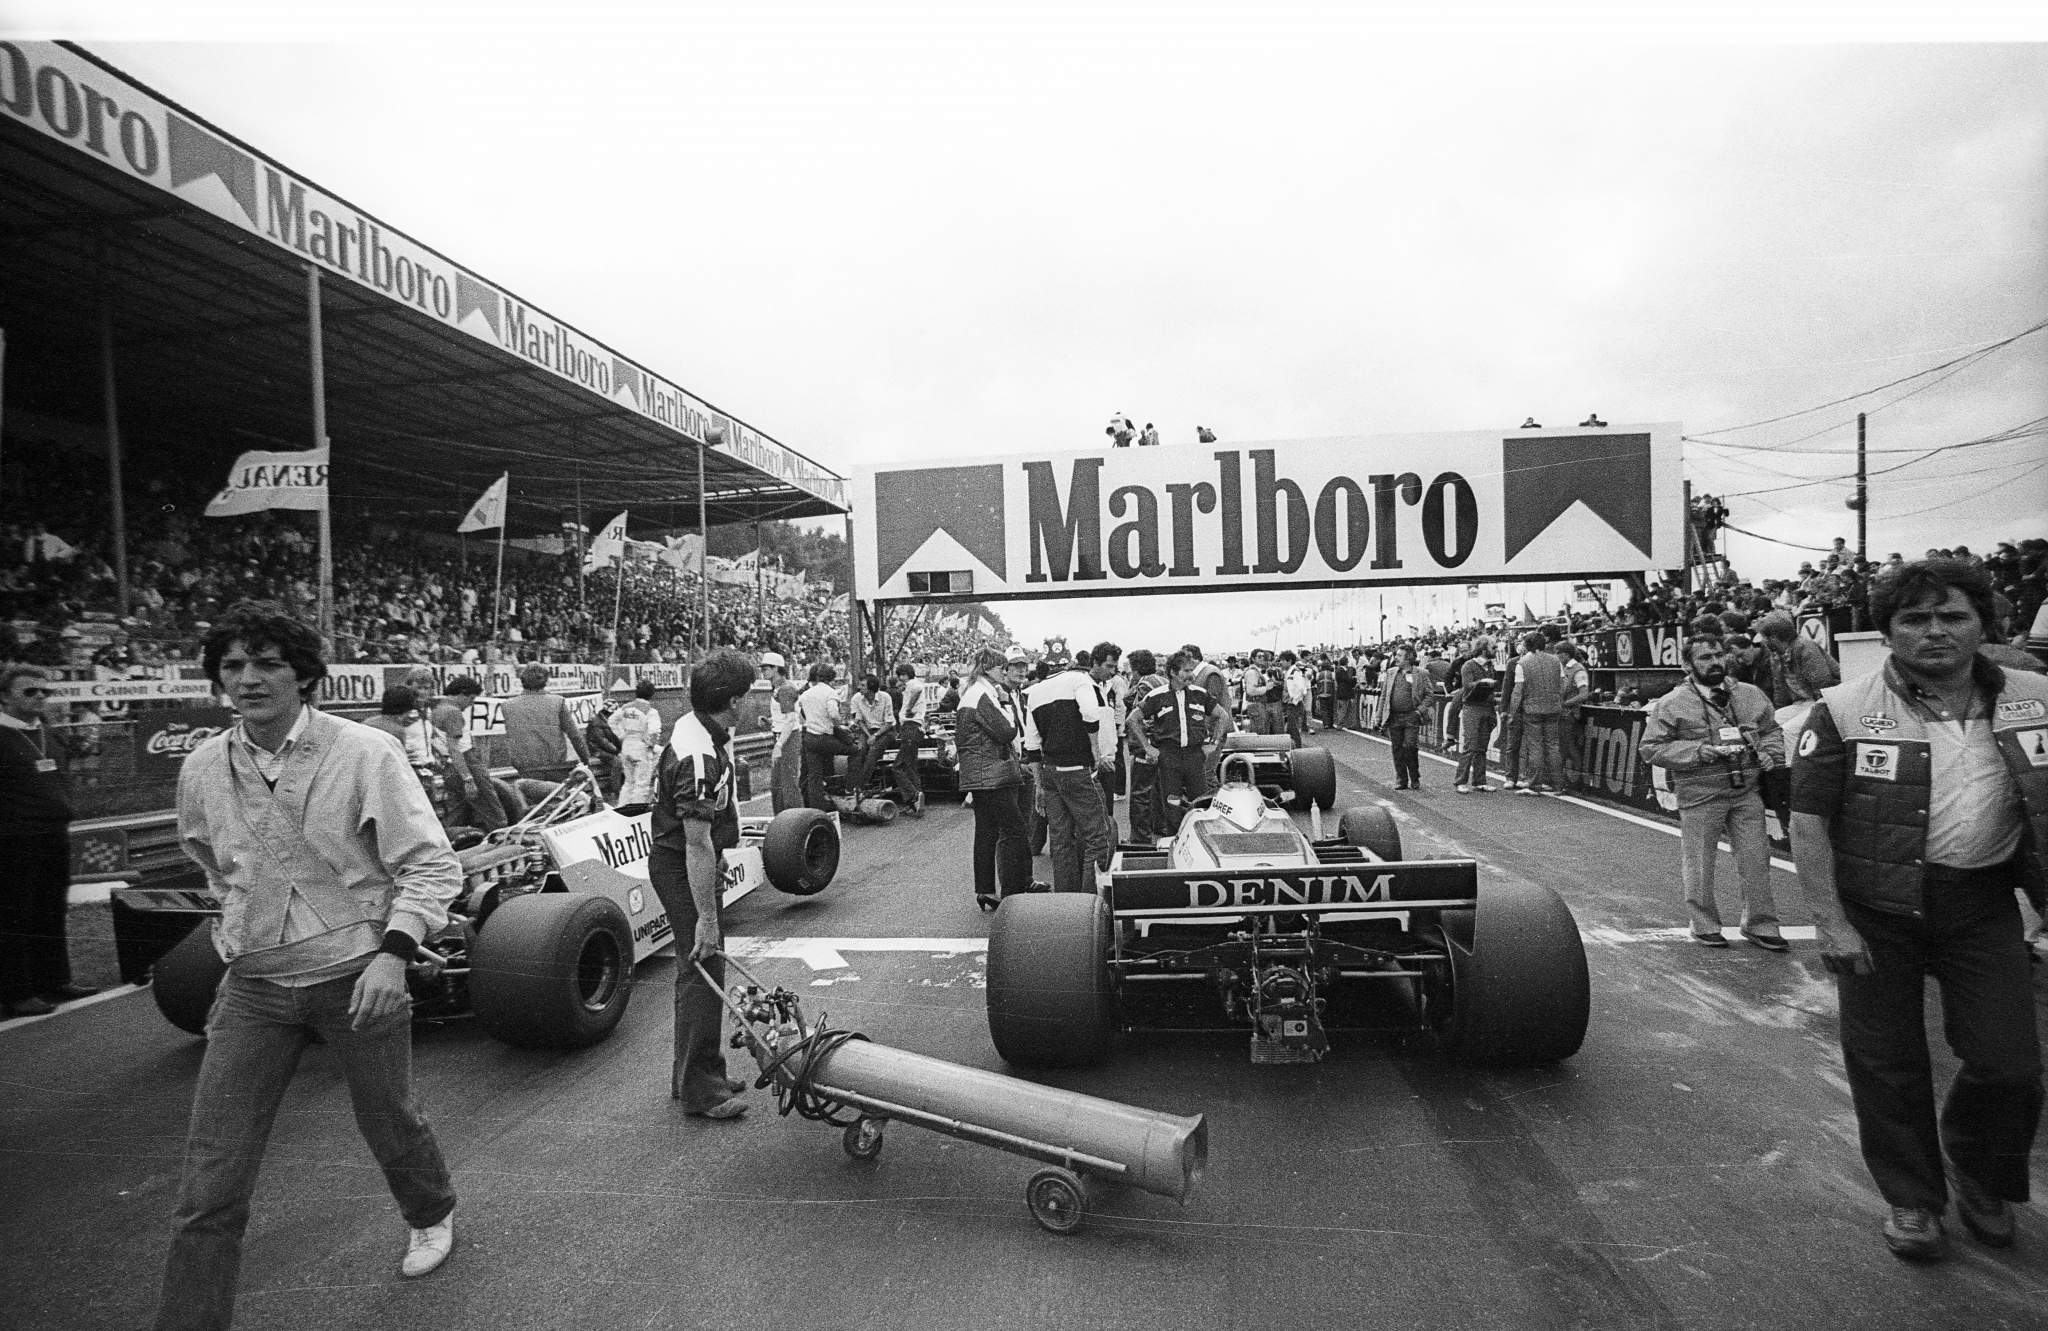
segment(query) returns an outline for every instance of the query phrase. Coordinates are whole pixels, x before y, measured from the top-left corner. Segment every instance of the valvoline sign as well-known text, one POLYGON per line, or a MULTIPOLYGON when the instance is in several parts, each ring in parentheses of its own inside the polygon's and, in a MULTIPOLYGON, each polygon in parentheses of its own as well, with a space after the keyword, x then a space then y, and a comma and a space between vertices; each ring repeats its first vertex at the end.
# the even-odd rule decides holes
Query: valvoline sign
POLYGON ((921 575, 948 573, 947 592, 971 600, 1384 583, 1480 582, 1644 571, 1682 565, 1680 425, 1674 423, 1584 430, 1528 430, 1358 437, 1021 455, 860 469, 855 476, 855 581, 862 599, 908 599, 931 586, 921 575))

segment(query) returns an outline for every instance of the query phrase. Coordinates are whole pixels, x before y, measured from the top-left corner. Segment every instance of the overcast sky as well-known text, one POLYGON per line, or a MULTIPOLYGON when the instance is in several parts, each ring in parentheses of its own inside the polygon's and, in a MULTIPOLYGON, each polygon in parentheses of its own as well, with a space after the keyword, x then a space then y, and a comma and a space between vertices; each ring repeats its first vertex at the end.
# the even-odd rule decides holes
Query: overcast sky
MULTIPOLYGON (((1835 534, 1855 538, 1846 482, 1741 494, 1854 471, 1854 412, 1869 412, 1875 469, 2022 426, 2013 442, 1957 449, 1872 480, 1872 554, 2048 534, 2048 332, 1885 392, 1808 412, 2006 339, 2048 319, 2048 45, 2013 41, 1826 44, 1827 26, 1755 31, 1665 25, 1640 32, 1534 15, 1519 30, 1358 19, 1317 7, 680 7, 664 21, 630 9, 479 7, 473 21, 430 5, 321 7, 354 26, 221 19, 221 6, 74 3, 62 32, 295 170, 843 474, 859 463, 1094 447, 1119 409, 1183 446, 1206 424, 1228 441, 1574 424, 1592 410, 1610 422, 1682 421, 1695 490, 1726 494, 1735 525, 1729 551, 1744 574, 1783 577, 1835 534)), ((1327 593, 1000 605, 1018 636, 1242 645, 1246 631, 1331 599, 1327 593)), ((1944 12, 1945 24, 1870 29, 1859 36, 2019 36, 1944 12)), ((1394 631, 1429 607, 1391 596, 1394 631)), ((35 3, 9 5, 11 32, 36 25, 35 3)), ((1337 609, 1319 627, 1349 634, 1357 609, 1337 609)))

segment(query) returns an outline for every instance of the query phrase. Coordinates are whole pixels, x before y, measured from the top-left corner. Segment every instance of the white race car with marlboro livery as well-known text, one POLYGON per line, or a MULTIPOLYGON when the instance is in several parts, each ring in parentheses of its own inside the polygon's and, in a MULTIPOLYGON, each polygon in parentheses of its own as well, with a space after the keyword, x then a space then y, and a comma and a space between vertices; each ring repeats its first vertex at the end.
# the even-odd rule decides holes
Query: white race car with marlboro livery
MULTIPOLYGON (((631 994, 633 967, 671 944, 673 930, 649 881, 650 815, 625 816, 603 805, 587 769, 580 769, 515 823, 458 852, 466 880, 445 928, 423 944, 408 973, 416 1018, 473 1015, 487 1032, 511 1044, 541 1047, 580 1047, 601 1041, 618 1025, 631 994)), ((212 944, 210 922, 219 905, 207 891, 139 887, 113 893, 116 936, 124 973, 141 968, 136 936, 162 936, 181 923, 199 923, 149 967, 152 990, 162 1015, 184 1030, 201 1035, 224 968, 212 944)), ((723 900, 728 903, 765 883, 791 895, 813 895, 829 884, 836 871, 841 843, 837 818, 816 810, 800 808, 773 817, 741 817, 741 843, 723 854, 723 900)))
POLYGON ((1569 1057, 1582 1045, 1591 1009, 1587 963, 1575 920, 1559 895, 1537 884, 1481 880, 1471 859, 1404 860, 1397 826, 1381 807, 1352 808, 1341 817, 1337 837, 1324 839, 1312 800, 1308 834, 1261 787, 1252 760, 1225 752, 1220 790, 1187 817, 1169 849, 1118 853, 1101 892, 1006 897, 996 914, 988 952, 987 1009, 992 1041, 1005 1061, 1020 1066, 1069 1066, 1102 1060, 1117 1030, 1249 1028, 1253 1063, 1316 1062, 1336 1028, 1397 1029, 1433 1037, 1446 1051, 1494 1065, 1542 1064, 1569 1057))

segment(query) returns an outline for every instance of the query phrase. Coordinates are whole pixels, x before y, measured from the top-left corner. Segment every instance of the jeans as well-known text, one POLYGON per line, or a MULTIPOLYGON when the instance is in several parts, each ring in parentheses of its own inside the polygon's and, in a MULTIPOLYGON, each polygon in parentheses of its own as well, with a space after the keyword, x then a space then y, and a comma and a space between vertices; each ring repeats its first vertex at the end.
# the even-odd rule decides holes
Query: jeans
POLYGON ((1044 789, 1053 890, 1057 892, 1093 891, 1094 879, 1088 872, 1089 863, 1106 870, 1111 860, 1111 845, 1106 808, 1092 768, 1060 770, 1049 764, 1041 764, 1039 770, 1044 789))
MULTIPOLYGON (((665 910, 676 942, 676 979, 674 995, 674 1041, 670 1082, 671 1097, 681 1101, 686 1112, 699 1113, 732 1096, 721 1034, 725 1010, 718 989, 707 986, 688 957, 700 919, 688 880, 686 855, 656 846, 649 855, 649 880, 665 910)), ((705 969, 720 987, 724 984, 723 956, 706 960, 705 969)))
POLYGON ((451 1213, 456 1201, 447 1165, 415 1098, 411 1069, 411 1013, 405 1008, 365 1031, 351 1030, 348 1008, 358 976, 352 975, 298 988, 228 974, 222 983, 207 1024, 208 1041, 198 1076, 175 1219, 156 1326, 161 1331, 228 1327, 233 1315, 243 1240, 259 1169, 276 1115, 302 1053, 317 1030, 341 1064, 358 1124, 409 1227, 426 1229, 451 1213))
POLYGON ((1021 784, 971 790, 975 827, 972 858, 975 893, 981 897, 997 896, 999 884, 1002 896, 1026 890, 1031 880, 1031 857, 1024 799, 1030 787, 1021 784))
POLYGON ((802 786, 805 805, 828 812, 835 808, 826 791, 826 780, 832 773, 834 757, 855 753, 854 744, 838 735, 806 732, 802 734, 802 755, 803 763, 802 786))
POLYGON ((1736 863, 1743 901, 1742 930, 1769 935, 1777 934, 1779 922, 1769 878, 1769 847, 1764 824, 1764 808, 1754 789, 1727 793, 1679 810, 1681 829, 1681 873, 1692 932, 1699 934, 1717 934, 1723 929, 1713 887, 1718 841, 1725 832, 1736 863))
POLYGON ((1562 761, 1562 774, 1564 787, 1570 789, 1582 784, 1584 773, 1584 741, 1585 729, 1582 717, 1565 713, 1560 724, 1560 738, 1562 761))
POLYGON ((1156 803, 1158 798, 1158 765, 1144 761, 1135 750, 1130 759, 1129 816, 1132 842, 1150 843, 1157 837, 1161 819, 1156 803))
POLYGON ((918 722, 906 721, 899 724, 896 731, 898 750, 894 766, 896 782, 900 796, 910 808, 922 807, 923 795, 919 765, 919 751, 924 741, 924 729, 918 722))
POLYGON ((1502 774, 1507 783, 1512 786, 1522 782, 1524 774, 1521 756, 1524 725, 1522 716, 1518 711, 1505 715, 1500 722, 1500 738, 1499 749, 1502 765, 1502 774))
POLYGON ((1496 720, 1492 707, 1466 706, 1460 713, 1461 733, 1461 752, 1454 783, 1460 786, 1486 787, 1487 781, 1486 749, 1496 720))
POLYGON ((1560 731, 1561 716, 1557 714, 1526 714, 1522 715, 1521 747, 1521 776, 1533 786, 1559 788, 1562 762, 1560 731))
POLYGON ((793 808, 805 807, 801 781, 802 753, 801 732, 792 732, 778 738, 773 754, 771 768, 771 810, 778 814, 793 808))
POLYGON ((2029 1197, 2028 1163, 2042 1108, 2043 1094, 2030 965, 2014 891, 2018 873, 1979 869, 1968 884, 1942 880, 1942 870, 1929 866, 1922 918, 1886 914, 1845 902, 1848 919, 1865 940, 1876 967, 1870 976, 1837 976, 1845 1066, 1857 1114, 1862 1153, 1880 1193, 1890 1205, 1941 1210, 1950 1197, 1943 1150, 1956 1169, 1995 1196, 2022 1203, 2029 1197), (1925 1030, 1925 978, 1930 975, 1939 987, 1945 1038, 1961 1064, 1937 1117, 1931 1064, 1925 1030))

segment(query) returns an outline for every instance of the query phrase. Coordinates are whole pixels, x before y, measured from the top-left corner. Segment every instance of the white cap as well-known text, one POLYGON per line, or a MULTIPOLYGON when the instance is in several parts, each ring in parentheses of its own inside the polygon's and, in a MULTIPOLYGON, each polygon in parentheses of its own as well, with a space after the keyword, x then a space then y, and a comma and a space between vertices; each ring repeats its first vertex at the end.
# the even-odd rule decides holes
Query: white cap
POLYGON ((786 659, 779 653, 772 651, 765 651, 760 654, 759 662, 762 667, 773 667, 787 669, 786 659))

